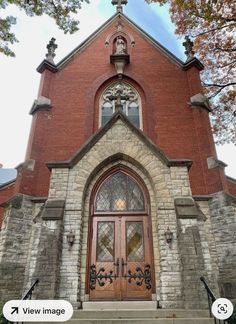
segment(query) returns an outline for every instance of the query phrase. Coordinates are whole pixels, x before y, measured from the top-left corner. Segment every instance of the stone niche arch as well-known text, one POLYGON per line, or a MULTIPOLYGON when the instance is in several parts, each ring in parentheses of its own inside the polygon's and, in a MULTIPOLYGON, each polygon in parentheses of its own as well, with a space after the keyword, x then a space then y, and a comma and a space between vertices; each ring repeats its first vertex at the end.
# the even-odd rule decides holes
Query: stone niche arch
POLYGON ((105 47, 110 49, 109 50, 110 54, 114 53, 114 39, 115 41, 118 37, 122 37, 125 40, 127 48, 127 52, 130 53, 131 49, 131 48, 135 47, 135 40, 133 36, 129 33, 127 33, 123 31, 114 31, 114 32, 108 35, 105 41, 105 47))

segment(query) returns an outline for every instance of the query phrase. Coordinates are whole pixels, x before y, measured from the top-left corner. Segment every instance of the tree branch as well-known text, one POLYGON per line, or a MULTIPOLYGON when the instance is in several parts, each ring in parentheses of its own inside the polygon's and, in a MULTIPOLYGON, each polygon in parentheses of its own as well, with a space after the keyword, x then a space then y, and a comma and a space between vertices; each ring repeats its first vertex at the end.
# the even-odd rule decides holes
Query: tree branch
POLYGON ((225 49, 223 48, 217 47, 213 50, 217 50, 227 52, 236 52, 236 48, 228 49, 230 48, 225 49))
POLYGON ((215 28, 210 29, 204 32, 196 34, 197 35, 190 35, 195 38, 196 37, 204 35, 208 33, 211 33, 225 28, 233 26, 236 26, 236 23, 231 23, 233 24, 230 24, 222 26, 219 27, 219 26, 215 28))
POLYGON ((236 82, 233 82, 225 84, 219 85, 221 84, 213 84, 215 83, 211 84, 210 84, 203 82, 203 85, 206 87, 217 87, 224 88, 228 86, 235 85, 236 85, 236 82))
POLYGON ((210 96, 208 98, 209 100, 217 96, 224 88, 222 88, 224 87, 220 88, 214 93, 210 96))

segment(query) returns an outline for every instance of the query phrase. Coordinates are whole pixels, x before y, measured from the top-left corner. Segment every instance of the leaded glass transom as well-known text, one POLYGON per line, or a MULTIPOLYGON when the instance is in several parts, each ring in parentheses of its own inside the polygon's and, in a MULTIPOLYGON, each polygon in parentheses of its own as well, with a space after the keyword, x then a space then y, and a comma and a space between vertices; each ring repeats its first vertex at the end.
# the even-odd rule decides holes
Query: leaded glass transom
POLYGON ((143 226, 142 222, 128 222, 126 223, 126 227, 127 255, 127 260, 130 261, 142 261, 144 258, 144 252, 143 231, 143 226))
POLYGON ((109 261, 113 261, 114 259, 114 222, 98 222, 97 235, 97 261, 103 261, 101 262, 109 261))
POLYGON ((106 179, 100 188, 97 194, 96 198, 95 207, 95 211, 99 212, 103 212, 128 211, 145 211, 145 206, 144 195, 138 184, 130 177, 126 174, 122 172, 118 172, 106 179))
POLYGON ((106 89, 101 98, 101 126, 105 125, 110 119, 112 115, 115 111, 115 105, 119 100, 122 105, 122 111, 128 118, 137 128, 141 128, 141 120, 140 116, 141 110, 141 102, 140 97, 137 91, 130 85, 126 83, 121 82, 115 83, 106 89))

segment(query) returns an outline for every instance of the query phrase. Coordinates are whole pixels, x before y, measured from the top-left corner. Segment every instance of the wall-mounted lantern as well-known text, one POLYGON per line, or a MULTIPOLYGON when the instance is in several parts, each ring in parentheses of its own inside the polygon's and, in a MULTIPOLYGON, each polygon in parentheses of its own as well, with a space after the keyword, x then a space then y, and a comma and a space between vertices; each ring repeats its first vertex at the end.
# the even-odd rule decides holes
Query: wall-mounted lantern
POLYGON ((67 242, 69 246, 69 251, 74 243, 75 239, 75 235, 72 231, 72 230, 67 234, 66 238, 67 236, 67 242))
POLYGON ((165 236, 166 241, 169 246, 170 247, 173 240, 173 232, 170 231, 169 227, 168 227, 164 234, 165 236))

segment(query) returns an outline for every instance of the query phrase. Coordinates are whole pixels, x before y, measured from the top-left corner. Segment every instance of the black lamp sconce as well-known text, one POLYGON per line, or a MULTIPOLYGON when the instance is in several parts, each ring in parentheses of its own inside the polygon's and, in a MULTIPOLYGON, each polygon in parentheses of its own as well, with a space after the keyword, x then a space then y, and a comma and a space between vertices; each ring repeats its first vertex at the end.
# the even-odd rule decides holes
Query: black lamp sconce
POLYGON ((170 231, 169 227, 168 227, 164 234, 165 236, 166 242, 169 246, 170 248, 171 246, 171 244, 173 240, 173 232, 170 231))
POLYGON ((66 238, 67 236, 67 242, 69 246, 69 251, 73 245, 75 241, 75 235, 72 231, 72 230, 67 234, 66 238))

